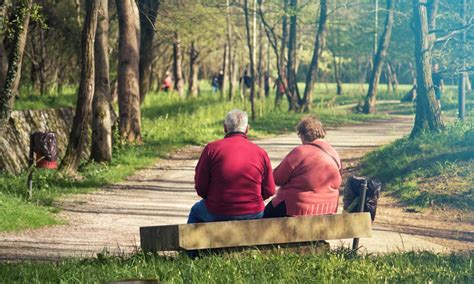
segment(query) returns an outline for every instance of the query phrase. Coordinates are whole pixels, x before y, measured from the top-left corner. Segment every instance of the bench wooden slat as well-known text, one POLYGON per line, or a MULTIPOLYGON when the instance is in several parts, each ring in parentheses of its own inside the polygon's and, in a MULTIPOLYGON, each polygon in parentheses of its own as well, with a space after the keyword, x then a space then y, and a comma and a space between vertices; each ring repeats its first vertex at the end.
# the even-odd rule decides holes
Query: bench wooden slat
POLYGON ((307 242, 322 240, 345 239, 352 238, 371 237, 371 224, 370 213, 357 213, 311 216, 266 219, 222 222, 141 227, 140 230, 141 246, 144 251, 167 251, 178 250, 207 249, 262 245, 307 242))

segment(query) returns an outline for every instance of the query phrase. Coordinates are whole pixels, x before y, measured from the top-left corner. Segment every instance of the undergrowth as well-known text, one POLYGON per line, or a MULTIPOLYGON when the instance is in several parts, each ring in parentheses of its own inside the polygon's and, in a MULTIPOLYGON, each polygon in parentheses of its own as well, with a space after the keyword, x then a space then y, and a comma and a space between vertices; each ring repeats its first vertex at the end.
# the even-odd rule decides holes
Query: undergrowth
POLYGON ((432 206, 447 206, 453 208, 469 210, 474 210, 474 119, 466 122, 458 122, 448 125, 446 129, 439 133, 424 133, 414 139, 406 137, 368 154, 362 161, 362 174, 377 178, 386 184, 386 190, 392 193, 407 205, 423 207, 432 206))

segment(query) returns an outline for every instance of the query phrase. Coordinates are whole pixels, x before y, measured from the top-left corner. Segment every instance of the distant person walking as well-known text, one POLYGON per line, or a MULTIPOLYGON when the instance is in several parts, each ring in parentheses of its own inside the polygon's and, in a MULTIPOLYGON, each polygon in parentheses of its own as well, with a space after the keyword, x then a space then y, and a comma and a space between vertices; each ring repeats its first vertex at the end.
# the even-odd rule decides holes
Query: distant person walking
POLYGON ((441 109, 441 99, 444 89, 444 84, 443 77, 440 71, 439 70, 439 65, 434 63, 432 77, 433 85, 435 92, 435 96, 438 103, 439 108, 441 109))
POLYGON ((165 75, 165 77, 162 82, 162 89, 164 92, 168 92, 172 90, 173 86, 173 81, 169 71, 167 71, 165 75))
POLYGON ((211 84, 212 88, 212 94, 215 94, 220 88, 219 75, 217 74, 215 74, 212 78, 211 84))

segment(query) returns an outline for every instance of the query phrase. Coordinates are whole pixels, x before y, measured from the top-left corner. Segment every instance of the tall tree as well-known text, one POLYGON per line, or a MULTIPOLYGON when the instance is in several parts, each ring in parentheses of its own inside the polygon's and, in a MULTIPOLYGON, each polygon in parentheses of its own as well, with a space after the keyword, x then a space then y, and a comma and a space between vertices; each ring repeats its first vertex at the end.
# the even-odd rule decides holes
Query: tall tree
MULTIPOLYGON (((286 61, 286 54, 285 56, 286 50, 288 33, 287 14, 289 0, 283 0, 283 9, 284 13, 282 17, 282 29, 280 49, 279 54, 276 50, 275 53, 278 61, 277 68, 279 71, 279 76, 278 80, 280 85, 282 84, 286 86, 287 79, 285 67, 286 61)), ((279 90, 282 88, 277 88, 275 100, 275 106, 279 106, 281 99, 284 94, 279 90)), ((291 107, 291 100, 288 95, 288 102, 291 107)), ((274 44, 276 48, 276 41, 274 44)), ((268 27, 266 29, 268 32, 268 27)), ((263 20, 263 16, 261 17, 263 20)), ((263 11, 262 14, 263 15, 263 11)))
POLYGON ((286 72, 288 84, 288 90, 291 97, 291 102, 289 108, 296 111, 299 109, 299 105, 300 101, 296 75, 296 61, 297 39, 297 18, 298 0, 290 0, 289 6, 290 10, 290 21, 289 34, 288 51, 287 72, 286 72))
POLYGON ((188 96, 192 97, 196 97, 198 96, 199 88, 199 80, 198 76, 199 70, 198 58, 200 53, 197 48, 196 45, 195 41, 192 41, 191 43, 189 55, 190 59, 189 68, 189 77, 188 92, 188 96))
POLYGON ((412 0, 413 12, 413 29, 415 36, 415 57, 417 76, 416 74, 417 87, 416 108, 415 123, 411 135, 412 138, 424 130, 431 131, 438 131, 444 128, 440 110, 436 101, 433 86, 431 65, 432 57, 430 49, 431 49, 432 41, 429 35, 427 11, 426 6, 428 0, 412 0))
POLYGON ((227 69, 230 68, 230 62, 228 54, 230 52, 230 48, 227 42, 224 45, 224 50, 222 64, 222 68, 220 72, 222 72, 223 73, 218 75, 220 75, 222 79, 222 83, 220 86, 220 94, 222 100, 224 98, 224 94, 227 89, 228 81, 229 78, 228 73, 229 73, 227 69))
MULTIPOLYGON (((259 98, 263 98, 265 94, 264 93, 264 88, 263 83, 264 85, 263 56, 264 51, 263 40, 263 24, 260 20, 258 31, 258 61, 257 65, 258 83, 258 90, 259 98)), ((262 1, 259 1, 259 10, 263 10, 263 4, 264 0, 260 0, 262 1)), ((255 13, 256 16, 256 10, 254 13, 255 13)))
POLYGON ((256 116, 255 111, 255 104, 254 100, 255 94, 255 69, 254 52, 253 45, 251 39, 250 25, 249 16, 249 9, 248 0, 244 0, 244 6, 245 22, 247 41, 250 63, 250 70, 251 84, 250 91, 251 113, 251 120, 255 120, 256 116))
POLYGON ((139 69, 140 91, 140 102, 143 103, 146 95, 150 88, 150 79, 151 67, 154 55, 153 40, 155 32, 155 24, 160 3, 160 0, 138 0, 140 20, 140 48, 139 69))
POLYGON ((175 83, 174 89, 178 91, 178 93, 181 98, 184 97, 184 85, 182 65, 183 58, 181 44, 181 39, 179 34, 176 30, 174 33, 173 42, 173 69, 174 85, 175 83))
POLYGON ((68 175, 74 175, 79 166, 81 156, 87 137, 89 121, 94 92, 95 77, 94 46, 98 14, 99 0, 87 0, 85 4, 86 12, 82 36, 81 67, 81 80, 79 86, 79 90, 77 98, 75 114, 67 148, 65 156, 62 161, 60 168, 62 172, 68 175))
POLYGON ((363 108, 363 112, 367 114, 375 112, 377 90, 384 61, 386 56, 390 41, 392 28, 394 19, 394 4, 392 0, 387 0, 387 14, 383 33, 375 55, 373 61, 373 68, 370 77, 369 87, 368 92, 366 96, 365 101, 363 108))
POLYGON ((110 91, 109 70, 108 37, 109 24, 108 9, 108 0, 99 0, 99 7, 97 27, 94 48, 95 72, 95 88, 92 109, 92 130, 91 153, 91 159, 97 162, 109 162, 112 158, 112 135, 111 102, 110 91))
POLYGON ((116 4, 118 13, 119 25, 119 46, 118 79, 118 86, 119 118, 120 118, 119 128, 121 139, 130 142, 141 142, 141 121, 140 104, 139 81, 139 40, 140 36, 139 15, 138 8, 134 0, 116 0, 116 4))
MULTIPOLYGON (((235 82, 234 78, 235 70, 235 56, 232 39, 232 30, 231 15, 231 11, 230 0, 226 0, 226 39, 228 48, 227 53, 227 58, 228 64, 227 69, 227 73, 229 81, 228 99, 233 101, 234 94, 235 82)), ((223 71, 226 72, 226 70, 223 71)))
POLYGON ((0 130, 8 123, 14 103, 14 99, 19 85, 21 73, 21 69, 24 50, 25 48, 32 5, 32 0, 22 0, 15 13, 14 17, 12 49, 9 59, 8 70, 3 85, 0 90, 0 130))
MULTIPOLYGON (((468 84, 468 77, 466 71, 459 72, 458 93, 458 117, 461 121, 465 119, 465 103, 466 95, 468 84)), ((467 32, 465 29, 461 35, 461 49, 463 56, 461 65, 463 70, 466 69, 466 54, 465 50, 467 42, 467 32)), ((468 25, 467 24, 467 0, 462 0, 460 12, 460 17, 464 26, 468 25)))
POLYGON ((317 76, 319 59, 320 56, 325 44, 325 36, 327 16, 327 0, 321 0, 320 5, 320 10, 319 25, 316 34, 313 52, 312 60, 307 74, 305 87, 303 99, 303 109, 306 111, 310 110, 312 106, 313 94, 313 87, 317 76))

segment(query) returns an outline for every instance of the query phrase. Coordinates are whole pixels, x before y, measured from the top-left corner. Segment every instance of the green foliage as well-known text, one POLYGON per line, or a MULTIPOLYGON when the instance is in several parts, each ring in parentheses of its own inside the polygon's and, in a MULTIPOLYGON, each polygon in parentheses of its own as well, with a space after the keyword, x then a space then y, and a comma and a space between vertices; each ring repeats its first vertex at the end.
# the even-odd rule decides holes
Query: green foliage
POLYGON ((0 278, 7 282, 27 282, 31 283, 58 282, 64 283, 77 282, 98 283, 132 279, 152 279, 168 283, 265 283, 269 282, 288 283, 312 283, 316 282, 355 283, 389 282, 440 283, 452 282, 461 283, 471 283, 474 279, 472 272, 472 255, 440 255, 427 252, 392 254, 377 256, 356 256, 343 250, 322 255, 311 253, 302 255, 276 250, 269 253, 254 251, 235 254, 213 255, 192 260, 182 254, 176 257, 166 257, 147 255, 140 253, 127 257, 111 257, 100 253, 97 258, 81 260, 68 260, 57 263, 41 263, 25 262, 17 264, 0 263, 0 278))
POLYGON ((404 138, 369 154, 363 160, 363 174, 377 178, 386 184, 386 190, 394 194, 407 204, 416 206, 425 207, 431 205, 438 205, 470 210, 474 210, 474 177, 472 173, 474 169, 474 132, 473 121, 463 123, 459 122, 449 125, 443 133, 425 133, 415 139, 404 138))

